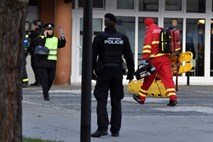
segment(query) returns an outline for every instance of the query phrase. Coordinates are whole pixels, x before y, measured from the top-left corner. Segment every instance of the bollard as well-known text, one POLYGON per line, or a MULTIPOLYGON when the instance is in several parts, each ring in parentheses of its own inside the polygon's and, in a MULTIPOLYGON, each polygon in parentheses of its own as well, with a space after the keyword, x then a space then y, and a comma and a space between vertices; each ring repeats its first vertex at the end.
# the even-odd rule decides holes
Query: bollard
POLYGON ((190 85, 190 72, 186 72, 187 78, 187 85, 190 85))

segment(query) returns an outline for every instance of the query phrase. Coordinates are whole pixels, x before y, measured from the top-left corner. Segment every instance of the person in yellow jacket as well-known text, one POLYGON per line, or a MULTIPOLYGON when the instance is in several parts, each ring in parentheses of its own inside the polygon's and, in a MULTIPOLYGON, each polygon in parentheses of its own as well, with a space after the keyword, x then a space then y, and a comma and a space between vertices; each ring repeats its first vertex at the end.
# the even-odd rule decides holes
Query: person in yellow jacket
POLYGON ((39 74, 41 81, 42 88, 43 92, 44 100, 49 101, 49 91, 52 85, 55 78, 56 67, 57 59, 57 49, 60 48, 64 47, 66 43, 65 37, 61 37, 59 38, 55 36, 54 35, 54 24, 50 23, 48 23, 43 26, 44 30, 43 35, 45 36, 41 36, 42 40, 40 44, 42 46, 44 46, 48 48, 49 49, 49 53, 47 57, 48 58, 38 58, 39 62, 38 66, 39 74))

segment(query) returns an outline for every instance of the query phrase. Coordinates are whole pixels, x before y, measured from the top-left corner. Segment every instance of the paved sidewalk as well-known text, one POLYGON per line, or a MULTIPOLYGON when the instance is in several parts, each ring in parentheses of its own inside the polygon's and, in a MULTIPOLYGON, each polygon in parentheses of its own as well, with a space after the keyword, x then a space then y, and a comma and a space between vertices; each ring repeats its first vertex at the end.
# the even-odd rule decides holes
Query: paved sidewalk
MULTIPOLYGON (((126 91, 123 103, 123 118, 120 136, 115 138, 110 135, 99 138, 91 138, 91 142, 157 142, 202 142, 212 142, 213 136, 213 93, 212 95, 213 87, 211 86, 180 86, 179 96, 180 100, 178 105, 175 107, 168 107, 165 105, 169 99, 165 98, 147 98, 147 103, 144 105, 140 105, 133 101, 130 95, 126 91), (192 102, 189 100, 193 97, 192 102)), ((43 101, 41 88, 37 87, 29 87, 23 89, 23 135, 35 138, 39 138, 53 140, 60 140, 64 142, 80 142, 80 101, 81 87, 78 85, 74 85, 70 86, 55 86, 51 89, 49 102, 43 101)), ((91 132, 96 130, 95 100, 92 95, 92 113, 91 132)))

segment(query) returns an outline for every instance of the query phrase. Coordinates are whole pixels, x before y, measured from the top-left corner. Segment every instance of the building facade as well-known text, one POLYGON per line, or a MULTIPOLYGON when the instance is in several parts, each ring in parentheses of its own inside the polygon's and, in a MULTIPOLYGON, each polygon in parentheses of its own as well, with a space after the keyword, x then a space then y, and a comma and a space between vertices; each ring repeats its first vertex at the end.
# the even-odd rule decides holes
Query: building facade
MULTIPOLYGON (((143 22, 146 17, 152 17, 159 26, 164 27, 170 27, 172 19, 177 18, 178 23, 178 27, 181 31, 181 37, 182 51, 185 52, 194 48, 195 52, 193 61, 194 67, 190 72, 190 84, 195 85, 209 85, 213 84, 213 0, 125 0, 125 2, 122 0, 93 0, 93 37, 104 29, 104 14, 109 12, 114 14, 117 16, 118 22, 117 29, 128 36, 130 40, 132 50, 134 54, 136 68, 140 63, 142 58, 143 38, 146 29, 145 28, 143 22)), ((71 16, 71 24, 69 25, 71 29, 70 46, 70 79, 69 77, 71 83, 81 82, 82 56, 83 24, 83 0, 72 0, 71 5, 72 5, 71 16)), ((187 84, 187 79, 186 74, 183 74, 178 77, 179 84, 187 84)), ((54 7, 57 8, 61 8, 57 5, 57 1, 61 3, 64 0, 55 0, 54 7)), ((66 18, 63 18, 57 22, 66 22, 66 18)), ((40 4, 38 7, 42 7, 40 4)), ((124 82, 126 82, 124 76, 124 82)))

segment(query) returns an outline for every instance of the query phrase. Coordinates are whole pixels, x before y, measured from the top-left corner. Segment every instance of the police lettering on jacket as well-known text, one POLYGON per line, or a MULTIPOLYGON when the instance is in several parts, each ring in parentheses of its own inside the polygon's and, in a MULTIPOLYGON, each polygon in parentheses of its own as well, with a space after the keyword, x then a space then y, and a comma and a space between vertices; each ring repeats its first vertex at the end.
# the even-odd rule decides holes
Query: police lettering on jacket
POLYGON ((104 44, 114 44, 117 45, 115 44, 119 45, 123 45, 124 43, 123 39, 116 37, 108 37, 108 38, 104 40, 104 44))
POLYGON ((106 63, 121 63, 122 61, 122 57, 123 47, 125 43, 124 39, 123 34, 117 32, 116 34, 112 34, 105 32, 102 33, 104 44, 104 48, 103 46, 101 52, 102 56, 101 57, 103 62, 106 63))

